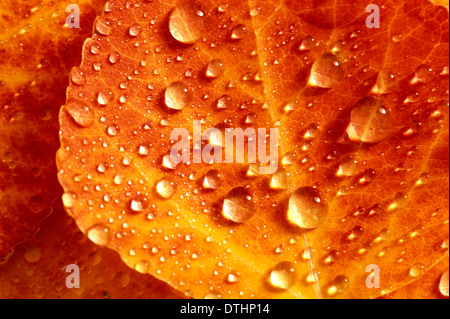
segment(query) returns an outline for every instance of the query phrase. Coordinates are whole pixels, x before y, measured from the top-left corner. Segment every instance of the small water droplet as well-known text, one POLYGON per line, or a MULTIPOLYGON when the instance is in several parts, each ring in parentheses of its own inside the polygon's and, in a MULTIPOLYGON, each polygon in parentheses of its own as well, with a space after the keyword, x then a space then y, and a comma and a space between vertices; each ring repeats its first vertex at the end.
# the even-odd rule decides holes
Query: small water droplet
POLYGON ((130 25, 129 31, 129 35, 133 37, 136 37, 141 34, 142 30, 142 29, 141 25, 136 23, 131 26, 130 25))
POLYGON ((315 48, 316 44, 315 39, 311 36, 306 36, 302 41, 299 47, 299 50, 302 51, 309 51, 315 48))
POLYGON ((347 177, 354 176, 358 174, 360 170, 359 166, 359 162, 352 157, 351 156, 347 156, 342 160, 337 173, 335 174, 339 177, 347 177))
POLYGON ((270 185, 271 188, 276 189, 284 189, 284 190, 288 189, 288 183, 287 174, 285 169, 279 169, 272 177, 270 185))
POLYGON ((219 188, 221 184, 221 176, 219 171, 215 170, 210 170, 205 176, 203 182, 203 187, 206 189, 215 190, 219 189, 219 188))
POLYGON ((293 192, 290 197, 289 202, 288 217, 289 221, 303 229, 313 229, 319 227, 327 217, 328 211, 328 206, 326 202, 322 197, 322 195, 317 189, 309 187, 302 187, 293 192))
POLYGON ((140 199, 132 199, 130 203, 130 209, 135 213, 140 213, 145 211, 144 204, 142 200, 140 199))
POLYGON ((110 22, 106 19, 102 17, 100 17, 96 22, 96 31, 100 34, 106 36, 110 35, 112 26, 110 22))
POLYGON ((425 266, 424 265, 419 263, 420 264, 415 264, 410 270, 410 275, 413 277, 417 277, 423 274, 425 270, 425 266))
POLYGON ((71 77, 72 83, 73 83, 79 86, 85 85, 85 73, 79 68, 74 68, 71 73, 71 77))
POLYGON ((249 220, 255 213, 255 208, 253 203, 245 188, 236 188, 228 193, 223 203, 222 213, 225 218, 236 223, 243 223, 249 220))
POLYGON ((271 270, 269 280, 272 285, 277 288, 285 290, 291 288, 296 282, 298 278, 298 275, 294 264, 290 262, 282 262, 277 265, 271 270))
POLYGON ((240 278, 240 275, 236 272, 232 272, 228 274, 226 278, 226 282, 231 284, 235 284, 235 283, 239 282, 240 278))
POLYGON ((223 95, 217 102, 217 108, 222 110, 231 107, 231 97, 227 95, 223 95))
POLYGON ((100 106, 106 106, 112 100, 114 96, 113 92, 109 90, 103 90, 98 93, 97 101, 100 106))
POLYGON ((76 202, 76 195, 73 193, 65 193, 62 195, 62 199, 64 207, 69 208, 73 208, 76 202))
POLYGON ((114 137, 118 135, 120 131, 120 127, 119 126, 114 124, 114 125, 109 126, 107 129, 107 131, 108 135, 114 137))
POLYGON ((348 277, 344 276, 345 275, 340 275, 333 280, 328 287, 327 290, 328 295, 333 296, 343 292, 348 286, 349 285, 349 281, 348 277))
POLYGON ((314 87, 327 88, 333 88, 337 86, 344 77, 344 72, 342 68, 341 64, 336 56, 332 53, 325 53, 316 59, 313 64, 310 77, 309 84, 314 87))
POLYGON ((244 25, 240 24, 233 28, 231 35, 231 39, 234 40, 239 40, 244 39, 247 35, 247 29, 244 25))
POLYGON ((169 86, 166 90, 165 95, 165 103, 167 107, 173 110, 181 110, 188 106, 192 102, 193 98, 193 93, 184 83, 180 82, 175 82, 169 86))
POLYGON ((208 63, 208 65, 205 74, 207 75, 205 76, 212 79, 219 78, 224 72, 224 67, 223 62, 219 59, 215 59, 208 63))
POLYGON ((94 243, 100 246, 103 246, 107 245, 110 240, 110 232, 109 230, 106 226, 102 225, 95 225, 88 230, 87 233, 88 238, 94 243))
POLYGON ((381 70, 378 75, 376 86, 373 90, 374 95, 375 94, 389 94, 393 93, 398 92, 400 88, 396 78, 389 70, 381 70))
POLYGON ((352 110, 350 123, 347 132, 351 141, 367 143, 376 143, 381 141, 388 137, 392 133, 394 126, 394 122, 390 113, 383 104, 382 100, 374 97, 368 97, 359 101, 352 110))
POLYGON ((149 269, 149 263, 145 261, 141 261, 137 263, 134 268, 135 268, 136 271, 142 274, 147 274, 149 269))
POLYGON ((109 56, 109 58, 108 59, 111 64, 115 64, 119 61, 120 57, 120 54, 117 52, 112 52, 109 56))

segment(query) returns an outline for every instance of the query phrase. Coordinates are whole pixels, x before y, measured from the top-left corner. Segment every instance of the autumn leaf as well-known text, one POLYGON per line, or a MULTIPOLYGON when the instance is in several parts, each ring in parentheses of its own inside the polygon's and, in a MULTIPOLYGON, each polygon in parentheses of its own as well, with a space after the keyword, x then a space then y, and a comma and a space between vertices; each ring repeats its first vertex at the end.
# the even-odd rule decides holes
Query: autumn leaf
POLYGON ((99 247, 90 242, 79 230, 72 219, 66 215, 62 208, 57 208, 53 214, 43 223, 40 232, 31 240, 19 246, 14 254, 6 264, 0 266, 0 298, 38 298, 53 299, 57 298, 72 299, 82 298, 87 299, 105 299, 141 298, 176 299, 181 298, 180 294, 174 291, 167 285, 149 276, 141 275, 124 265, 116 253, 108 249, 99 247), (72 272, 66 272, 66 267, 72 264, 78 265, 80 270, 80 288, 67 289, 66 282, 67 278, 72 272))
POLYGON ((4 1, 0 4, 0 50, 1 54, 0 67, 0 158, 0 263, 4 262, 16 244, 31 238, 37 231, 41 221, 51 213, 51 205, 62 193, 56 177, 56 171, 54 155, 59 146, 58 137, 59 128, 57 119, 60 106, 64 104, 69 72, 75 64, 79 64, 81 60, 80 52, 83 42, 90 33, 94 18, 101 13, 105 0, 77 1, 82 21, 80 29, 70 29, 64 26, 68 15, 65 8, 74 1, 32 1, 24 2, 4 1))
MULTIPOLYGON (((446 254, 448 247, 448 183, 448 13, 426 1, 381 3, 381 29, 366 28, 366 1, 346 2, 249 1, 229 1, 218 7, 210 2, 133 2, 117 1, 108 3, 104 14, 95 21, 95 36, 85 42, 82 66, 73 70, 66 103, 60 115, 62 147, 58 153, 59 176, 66 193, 62 196, 66 207, 84 233, 96 243, 115 249, 129 266, 143 273, 151 273, 191 297, 345 297, 374 298, 411 283, 446 254), (185 127, 191 134, 196 120, 205 128, 279 128, 280 168, 274 176, 259 176, 254 165, 230 164, 173 164, 170 159, 172 129, 185 127), (381 290, 366 288, 367 266, 377 264, 382 274, 381 290)), ((213 134, 208 141, 220 146, 220 138, 213 134)))

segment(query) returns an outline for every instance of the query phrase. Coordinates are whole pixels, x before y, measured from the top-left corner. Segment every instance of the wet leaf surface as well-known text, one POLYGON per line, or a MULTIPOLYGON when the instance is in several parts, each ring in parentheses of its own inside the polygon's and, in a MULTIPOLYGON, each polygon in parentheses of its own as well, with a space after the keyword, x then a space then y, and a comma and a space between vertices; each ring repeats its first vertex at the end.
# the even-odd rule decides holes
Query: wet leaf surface
MULTIPOLYGON (((45 298, 50 299, 82 299, 125 299, 129 298, 144 299, 178 299, 183 297, 166 284, 147 275, 141 275, 123 264, 116 253, 106 248, 101 248, 90 242, 86 236, 80 232, 73 219, 67 216, 62 208, 57 208, 51 216, 43 222, 39 233, 31 240, 18 246, 15 253, 6 264, 0 266, 0 298, 15 299, 45 298), (73 271, 66 272, 66 267, 73 264, 78 265, 80 270, 80 288, 67 288, 66 283, 67 277, 73 274, 73 271)), ((68 282, 75 283, 70 277, 68 282)))
MULTIPOLYGON (((229 297, 379 297, 416 280, 448 252, 448 241, 448 12, 425 1, 383 3, 381 29, 365 28, 367 2, 324 1, 319 4, 294 1, 231 1, 219 6, 206 2, 136 2, 114 1, 107 4, 106 13, 95 22, 96 35, 85 43, 83 64, 72 72, 67 102, 61 113, 62 145, 58 158, 65 205, 85 234, 96 243, 116 249, 128 265, 140 272, 153 274, 189 296, 200 298, 229 297), (238 164, 173 164, 166 157, 171 149, 170 134, 174 128, 183 127, 192 133, 192 122, 200 119, 204 128, 279 128, 281 170, 273 176, 258 176, 251 166, 238 164), (379 265, 382 277, 381 289, 368 289, 366 267, 373 264, 379 265)), ((220 138, 211 134, 209 140, 220 145, 220 138)))
POLYGON ((56 177, 56 169, 54 155, 58 148, 58 115, 60 106, 64 104, 66 88, 69 82, 68 75, 73 66, 80 63, 81 59, 80 51, 84 40, 91 34, 92 26, 95 17, 102 12, 103 1, 98 0, 90 1, 77 1, 80 9, 81 29, 71 29, 64 27, 68 15, 65 11, 67 5, 72 1, 28 1, 19 5, 16 1, 3 1, 0 5, 0 27, 2 31, 0 35, 0 221, 0 264, 6 259, 15 245, 32 237, 36 232, 41 221, 51 213, 50 205, 62 193, 56 177))

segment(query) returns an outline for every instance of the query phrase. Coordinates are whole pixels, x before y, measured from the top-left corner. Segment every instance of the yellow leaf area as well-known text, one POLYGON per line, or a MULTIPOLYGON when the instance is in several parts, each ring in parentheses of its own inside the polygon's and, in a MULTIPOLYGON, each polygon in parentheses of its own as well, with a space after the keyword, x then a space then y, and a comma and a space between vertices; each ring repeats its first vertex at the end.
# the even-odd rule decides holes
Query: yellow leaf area
POLYGON ((33 1, 20 2, 14 1, 2 1, 0 5, 0 50, 1 54, 0 65, 0 263, 5 261, 16 244, 32 237, 36 232, 41 221, 51 213, 50 205, 62 192, 57 180, 54 155, 58 148, 58 114, 60 106, 64 104, 69 72, 73 66, 81 61, 80 49, 84 40, 91 33, 93 20, 101 11, 104 1, 76 1, 80 9, 81 29, 69 29, 64 26, 68 14, 64 9, 74 1, 33 1))
MULTIPOLYGON (((57 208, 48 219, 44 221, 38 234, 31 240, 19 246, 14 254, 6 264, 0 266, 0 298, 37 298, 54 299, 58 298, 71 299, 104 299, 151 298, 166 299, 181 298, 181 296, 164 283, 157 280, 152 277, 139 274, 122 263, 117 253, 105 248, 101 248, 92 243, 81 233, 72 218, 68 217, 62 208, 57 208), (80 272, 80 288, 67 288, 66 281, 73 271, 66 272, 66 267, 72 264, 78 265, 80 272)), ((70 277, 68 283, 74 283, 70 277)))
POLYGON ((226 1, 219 4, 206 1, 116 1, 107 3, 104 14, 95 21, 95 35, 84 44, 82 65, 72 71, 67 101, 60 114, 62 146, 57 157, 64 204, 83 232, 95 243, 114 249, 130 267, 161 279, 191 298, 376 298, 412 283, 443 259, 448 250, 448 11, 427 1, 380 1, 381 28, 366 28, 368 1, 226 1), (203 144, 190 144, 191 154, 212 145, 224 146, 221 134, 228 128, 278 128, 279 169, 275 175, 260 175, 260 164, 218 163, 209 159, 198 165, 194 158, 177 166, 168 155, 177 140, 170 137, 174 129, 183 128, 193 134, 193 121, 200 121, 204 133, 203 144), (367 287, 368 268, 377 264, 381 275, 380 289, 367 287))

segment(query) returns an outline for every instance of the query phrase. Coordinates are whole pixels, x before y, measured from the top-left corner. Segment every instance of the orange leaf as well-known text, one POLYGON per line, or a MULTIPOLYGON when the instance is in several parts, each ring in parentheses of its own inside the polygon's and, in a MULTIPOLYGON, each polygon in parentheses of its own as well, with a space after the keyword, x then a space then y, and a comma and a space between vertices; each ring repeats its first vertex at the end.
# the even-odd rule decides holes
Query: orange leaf
POLYGON ((43 223, 40 232, 30 241, 18 246, 15 253, 6 264, 0 266, 0 298, 27 298, 44 298, 48 299, 63 298, 95 298, 99 299, 108 298, 116 299, 131 298, 160 299, 181 297, 167 285, 149 276, 141 275, 125 266, 116 253, 108 249, 98 247, 92 243, 80 232, 71 218, 67 216, 60 207, 43 223), (66 272, 66 267, 74 263, 80 267, 80 288, 69 289, 66 285, 66 279, 73 272, 66 272))
POLYGON ((64 93, 68 83, 68 74, 72 67, 80 62, 81 56, 78 52, 89 33, 95 16, 101 13, 102 0, 79 0, 81 29, 69 29, 63 26, 69 13, 65 13, 66 7, 74 1, 42 1, 33 0, 19 3, 4 0, 0 6, 0 27, 2 31, 0 38, 0 51, 2 57, 0 61, 0 197, 0 264, 5 260, 16 244, 30 238, 35 234, 41 221, 51 213, 50 207, 52 203, 61 193, 56 176, 54 155, 58 147, 58 126, 57 115, 60 107, 64 102, 64 93))
POLYGON ((72 72, 72 82, 60 117, 62 146, 58 155, 59 177, 65 191, 63 202, 83 232, 96 243, 116 250, 130 267, 163 280, 191 297, 282 297, 343 297, 376 298, 412 282, 446 254, 448 247, 448 203, 448 15, 445 9, 424 1, 381 2, 381 29, 366 28, 368 1, 229 1, 219 6, 207 1, 109 2, 103 15, 96 20, 94 36, 85 42, 82 65, 72 72), (193 135, 193 121, 200 121, 203 129, 217 128, 207 136, 210 143, 222 147, 221 134, 228 128, 279 128, 280 167, 274 176, 259 175, 259 165, 239 164, 195 164, 194 159, 176 166, 168 156, 175 142, 170 139, 174 128, 185 128, 193 135), (366 287, 369 265, 378 265, 381 275, 380 290, 366 287))

